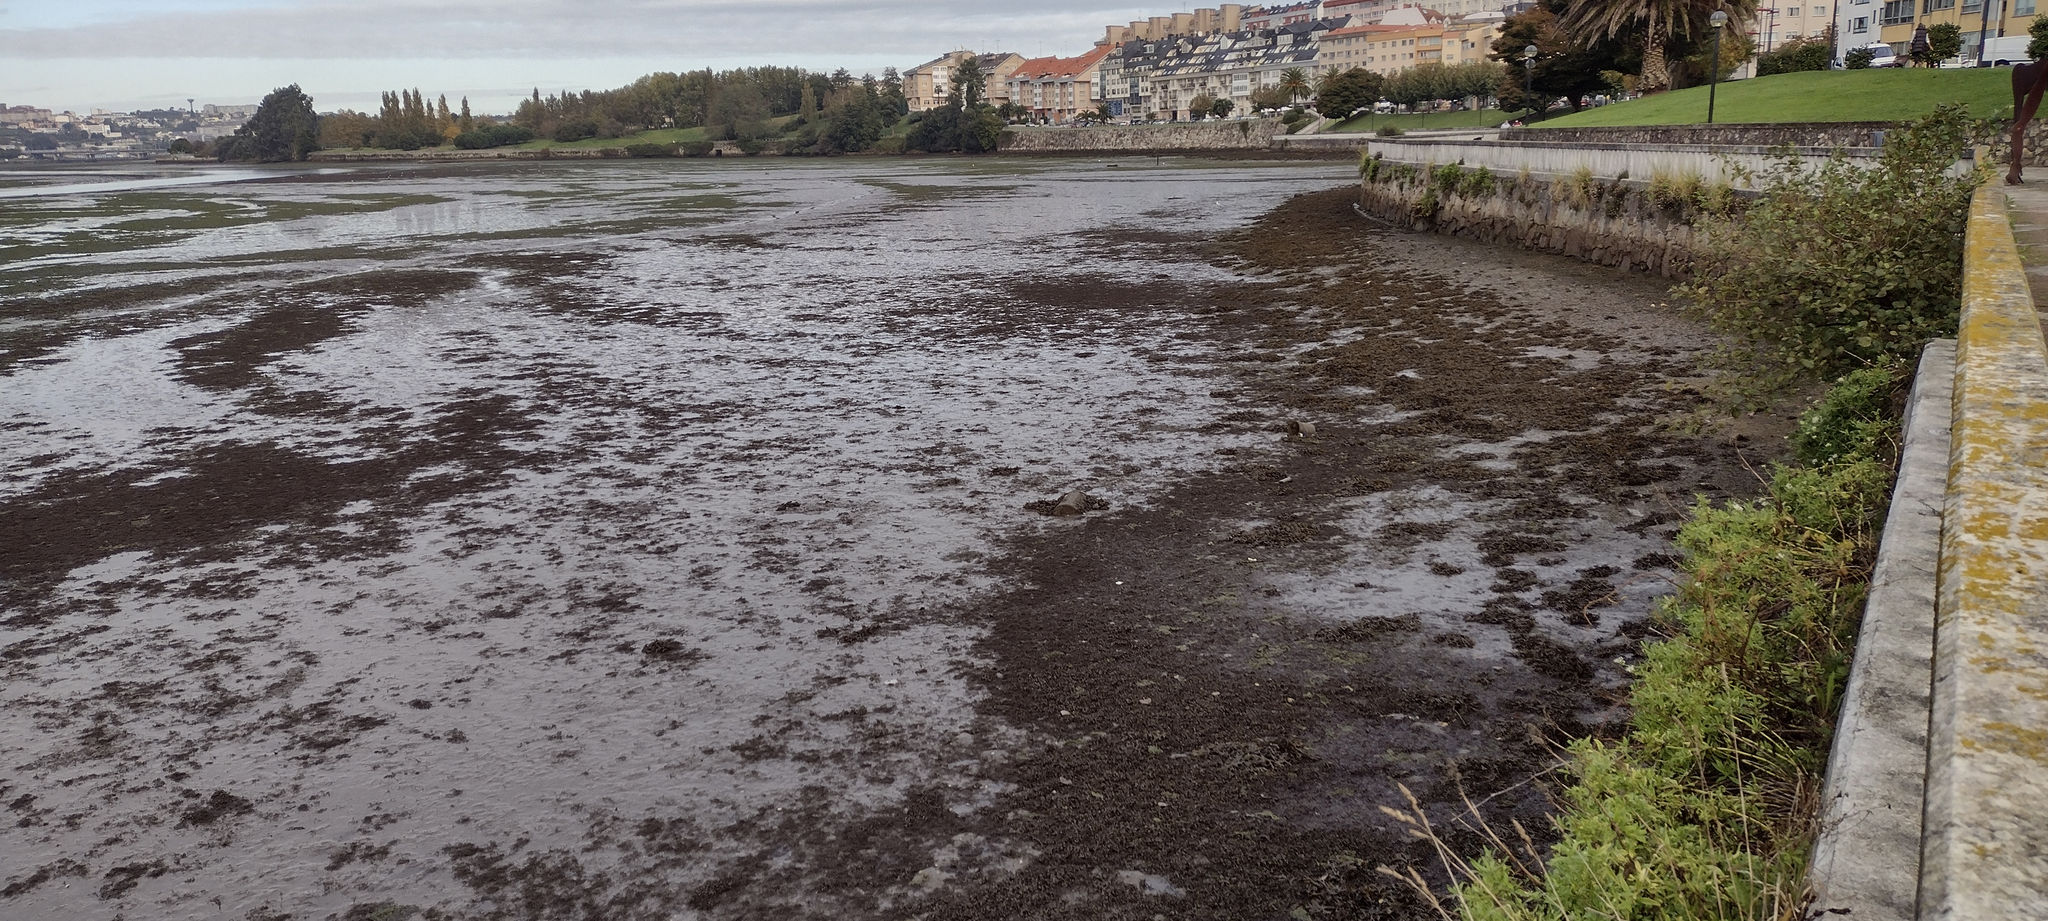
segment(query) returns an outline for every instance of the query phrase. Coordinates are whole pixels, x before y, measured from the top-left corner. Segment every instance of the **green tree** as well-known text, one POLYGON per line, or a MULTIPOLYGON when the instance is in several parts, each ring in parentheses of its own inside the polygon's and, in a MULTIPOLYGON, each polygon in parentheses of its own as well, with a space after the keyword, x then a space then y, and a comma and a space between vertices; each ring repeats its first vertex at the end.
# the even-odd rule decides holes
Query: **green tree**
POLYGON ((986 76, 976 57, 969 55, 955 68, 951 77, 949 106, 957 110, 975 110, 984 106, 986 99, 986 76))
POLYGON ((1853 70, 1869 69, 1875 57, 1875 52, 1867 47, 1860 47, 1848 51, 1844 56, 1844 65, 1846 69, 1853 70))
POLYGON ((1188 102, 1188 112, 1191 120, 1200 120, 1209 116, 1216 100, 1207 94, 1198 94, 1188 102))
POLYGON ((1345 118, 1358 109, 1369 107, 1380 99, 1385 80, 1381 75, 1362 68, 1353 68, 1333 77, 1315 98, 1314 107, 1324 117, 1336 119, 1345 118))
POLYGON ((231 137, 223 138, 216 150, 221 161, 275 162, 302 161, 312 152, 320 148, 317 142, 318 118, 313 109, 311 99, 295 84, 272 91, 261 102, 255 115, 231 137))
POLYGON ((1282 71, 1278 84, 1279 89, 1286 93, 1290 103, 1297 101, 1302 97, 1310 94, 1311 86, 1307 71, 1300 67, 1292 67, 1282 71))
POLYGON ((1709 16, 1718 9, 1727 12, 1731 27, 1755 18, 1756 0, 1579 0, 1563 11, 1560 21, 1567 32, 1582 43, 1640 34, 1641 62, 1639 89, 1648 94, 1670 89, 1668 54, 1675 40, 1693 41, 1710 33, 1709 16))
POLYGON ((884 68, 881 80, 881 96, 892 115, 892 120, 902 117, 908 113, 908 105, 904 92, 900 74, 894 66, 884 68))
POLYGON ((1210 114, 1219 119, 1226 118, 1234 108, 1234 102, 1226 97, 1212 100, 1208 110, 1210 114))
POLYGON ((1931 25, 1928 30, 1928 38, 1931 61, 1941 61, 1956 57, 1961 53, 1963 41, 1961 27, 1956 23, 1951 22, 1931 25))
POLYGON ((2030 41, 2028 47, 2028 55, 2031 60, 2039 60, 2048 59, 2048 13, 2043 13, 2035 18, 2029 26, 2030 41))
POLYGON ((1277 109, 1288 104, 1289 97, 1286 91, 1276 86, 1264 86, 1254 90, 1250 97, 1251 106, 1254 110, 1261 111, 1272 109, 1277 109))
POLYGON ((1537 6, 1509 18, 1492 46, 1492 57, 1505 67, 1496 95, 1505 109, 1528 109, 1541 114, 1549 100, 1564 96, 1576 107, 1578 98, 1608 90, 1601 74, 1604 70, 1631 70, 1619 56, 1619 43, 1609 40, 1582 43, 1573 38, 1564 28, 1556 7, 1562 0, 1545 0, 1537 6), (1533 44, 1539 49, 1531 73, 1524 59, 1524 49, 1533 44), (1524 89, 1533 81, 1533 98, 1524 89))

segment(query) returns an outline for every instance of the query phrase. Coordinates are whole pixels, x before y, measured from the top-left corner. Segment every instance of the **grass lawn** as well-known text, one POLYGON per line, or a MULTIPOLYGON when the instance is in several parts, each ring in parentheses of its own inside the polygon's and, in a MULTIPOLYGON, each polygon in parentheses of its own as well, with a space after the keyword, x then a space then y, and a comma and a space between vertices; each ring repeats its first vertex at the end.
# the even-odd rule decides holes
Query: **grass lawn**
POLYGON ((1405 131, 1483 127, 1495 127, 1514 116, 1499 109, 1489 109, 1423 114, 1363 115, 1326 127, 1319 133, 1344 132, 1373 132, 1385 125, 1394 125, 1405 131))
POLYGON ((614 148, 646 143, 669 144, 706 140, 706 129, 700 126, 691 128, 653 130, 618 138, 606 139, 594 138, 571 142, 557 142, 550 139, 538 139, 517 145, 517 149, 582 148, 614 148))
MULTIPOLYGON (((1803 72, 1720 83, 1715 102, 1716 124, 1869 121, 1903 121, 1923 116, 1942 102, 1966 102, 1972 117, 1989 118, 2011 109, 2010 68, 1954 69, 1884 69, 1803 72)), ((1543 127, 1620 126, 1695 124, 1705 122, 1709 87, 1694 87, 1548 119, 1536 125, 1543 127)))

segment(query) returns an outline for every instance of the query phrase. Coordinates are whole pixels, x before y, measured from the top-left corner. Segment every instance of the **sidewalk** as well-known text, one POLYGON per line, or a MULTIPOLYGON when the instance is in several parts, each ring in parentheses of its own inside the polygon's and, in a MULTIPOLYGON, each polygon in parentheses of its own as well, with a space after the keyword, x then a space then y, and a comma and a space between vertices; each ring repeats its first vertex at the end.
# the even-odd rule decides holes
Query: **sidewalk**
MULTIPOLYGON (((2024 184, 2019 186, 2004 185, 2014 234, 2030 285, 2037 311, 2042 313, 2044 334, 2048 334, 2048 282, 2048 168, 2027 168, 2023 170, 2024 184)), ((2003 169, 1992 181, 2003 184, 2003 169)))

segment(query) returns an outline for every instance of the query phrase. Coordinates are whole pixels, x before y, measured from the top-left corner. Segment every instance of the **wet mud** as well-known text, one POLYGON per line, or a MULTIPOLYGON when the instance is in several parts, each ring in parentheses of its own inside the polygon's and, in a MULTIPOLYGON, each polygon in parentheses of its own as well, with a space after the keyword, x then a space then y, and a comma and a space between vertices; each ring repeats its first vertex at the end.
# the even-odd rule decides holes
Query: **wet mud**
POLYGON ((1 304, 0 566, 1 916, 31 918, 1414 918, 1426 909, 1379 865, 1430 867, 1430 850, 1384 813, 1412 792, 1460 845, 1462 802, 1540 829, 1558 740, 1615 728, 1617 690, 1671 575, 1671 530, 1693 498, 1754 492, 1744 438, 1690 427, 1704 339, 1647 280, 1454 241, 1389 234, 1356 218, 1342 166, 1090 163, 1013 164, 511 169, 309 174, 202 194, 296 203, 266 237, 226 227, 148 246, 260 268, 163 270, 157 260, 1 304), (717 206, 618 235, 636 200, 669 201, 678 188, 717 206), (409 256, 304 258, 303 237, 347 247, 396 232, 409 256), (330 197, 365 184, 422 203, 356 217, 330 197), (1040 513, 1074 487, 1095 497, 1079 517, 1040 513), (603 215, 540 220, 584 194, 603 215))

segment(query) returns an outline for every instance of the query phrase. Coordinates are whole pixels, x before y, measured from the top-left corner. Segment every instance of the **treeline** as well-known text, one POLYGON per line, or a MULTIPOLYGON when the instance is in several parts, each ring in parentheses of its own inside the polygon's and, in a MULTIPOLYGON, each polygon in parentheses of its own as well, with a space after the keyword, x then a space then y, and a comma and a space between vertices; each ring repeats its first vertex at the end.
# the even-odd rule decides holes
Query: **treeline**
POLYGON ((453 141, 461 134, 475 130, 478 122, 472 115, 467 97, 462 98, 457 110, 452 111, 445 93, 433 104, 427 103, 419 88, 382 93, 380 111, 374 116, 345 109, 321 118, 318 137, 322 148, 374 148, 408 150, 439 146, 453 141))
POLYGON ((857 79, 843 68, 830 75, 783 67, 757 67, 715 72, 708 70, 650 74, 618 89, 543 96, 538 89, 518 107, 511 123, 559 141, 621 137, 651 129, 703 127, 709 140, 733 140, 745 145, 779 134, 775 120, 793 117, 807 130, 797 138, 800 146, 823 147, 819 152, 855 151, 869 148, 908 109, 897 70, 888 67, 880 78, 870 75, 857 79))

